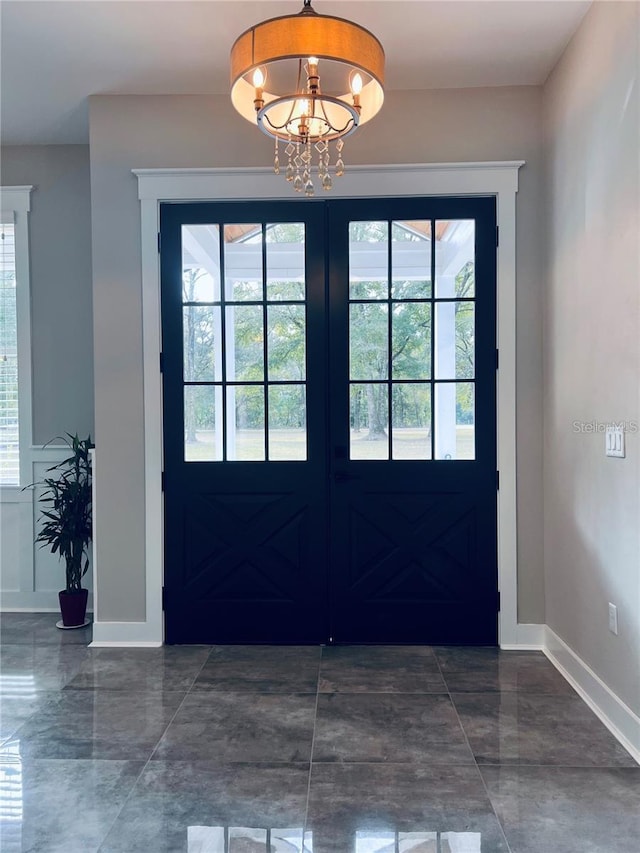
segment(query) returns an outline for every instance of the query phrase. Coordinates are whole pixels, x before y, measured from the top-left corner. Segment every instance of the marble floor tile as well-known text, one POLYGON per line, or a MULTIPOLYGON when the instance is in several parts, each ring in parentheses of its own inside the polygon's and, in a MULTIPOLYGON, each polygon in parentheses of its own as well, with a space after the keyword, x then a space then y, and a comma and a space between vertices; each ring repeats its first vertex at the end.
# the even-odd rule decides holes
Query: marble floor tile
MULTIPOLYGON (((0 644, 77 645, 87 646, 92 641, 92 624, 84 628, 69 630, 61 630, 56 627, 56 622, 60 621, 60 614, 56 612, 45 613, 0 613, 0 644)), ((87 614, 90 619, 92 614, 87 614)))
POLYGON ((417 850, 422 851, 463 850, 475 853, 508 853, 508 847, 476 766, 439 766, 392 764, 379 765, 365 764, 313 764, 312 768, 307 823, 307 837, 312 837, 313 853, 358 853, 362 850, 371 851, 417 850))
POLYGON ((24 759, 12 765, 11 787, 13 820, 0 820, 0 849, 5 853, 96 853, 100 845, 124 803, 144 765, 138 761, 39 760, 24 759))
POLYGON ((447 687, 452 692, 489 692, 512 691, 545 694, 576 696, 574 690, 542 652, 504 652, 491 648, 445 648, 436 650, 436 655, 440 663, 447 687))
POLYGON ((482 648, 360 647, 165 647, 161 649, 86 649, 92 631, 63 632, 54 627, 58 614, 1 614, 0 623, 0 782, 2 789, 0 844, 3 853, 197 853, 229 849, 231 853, 271 850, 280 853, 440 853, 640 853, 640 769, 542 654, 482 648))
POLYGON ((372 693, 371 694, 320 694, 318 704, 313 756, 313 762, 374 762, 454 764, 471 764, 473 759, 451 701, 447 695, 372 693))
POLYGON ((501 694, 481 693, 460 693, 451 695, 478 764, 538 764, 580 766, 635 766, 635 762, 578 696, 533 695, 506 692, 501 694))
POLYGON ((271 646, 215 646, 192 687, 194 691, 290 693, 316 693, 320 660, 320 648, 311 646, 295 647, 271 646))
POLYGON ((538 659, 544 659, 542 652, 520 651, 503 651, 495 646, 434 646, 433 651, 441 669, 444 674, 450 671, 458 671, 484 668, 488 665, 496 662, 502 658, 507 659, 521 658, 525 660, 533 658, 538 659))
POLYGON ((158 746, 153 758, 169 760, 199 760, 210 759, 223 762, 306 762, 310 759, 313 734, 316 697, 312 694, 266 694, 199 692, 188 695, 158 746))
POLYGON ((98 648, 89 650, 89 656, 75 677, 68 682, 67 687, 73 689, 139 691, 146 690, 176 692, 189 690, 210 653, 210 646, 164 646, 160 648, 123 649, 119 648, 98 648))
POLYGON ((59 701, 62 695, 60 691, 39 691, 23 689, 11 692, 0 694, 0 740, 10 737, 35 713, 52 702, 59 701))
POLYGON ((640 767, 622 769, 538 767, 482 767, 481 772, 513 853, 540 853, 544 851, 557 851, 563 853, 637 853, 640 848, 640 767))
POLYGON ((225 850, 224 837, 226 830, 234 839, 237 851, 267 850, 266 836, 269 829, 273 841, 284 836, 289 839, 290 846, 278 846, 278 850, 300 853, 307 798, 309 764, 286 764, 228 765, 211 762, 152 761, 146 767, 132 794, 100 849, 100 853, 190 853, 194 850, 225 850))
POLYGON ((52 701, 34 713, 15 734, 21 741, 24 755, 35 758, 141 760, 148 759, 184 698, 185 693, 175 693, 143 691, 136 693, 127 693, 123 691, 93 691, 63 690, 58 701, 52 701))
POLYGON ((323 693, 386 692, 419 693, 445 693, 446 687, 433 652, 429 647, 377 646, 334 646, 322 648, 319 689, 323 693))
POLYGON ((5 696, 27 693, 34 690, 57 690, 65 686, 78 672, 90 654, 89 649, 78 644, 48 645, 24 644, 2 644, 0 648, 0 695, 5 696))

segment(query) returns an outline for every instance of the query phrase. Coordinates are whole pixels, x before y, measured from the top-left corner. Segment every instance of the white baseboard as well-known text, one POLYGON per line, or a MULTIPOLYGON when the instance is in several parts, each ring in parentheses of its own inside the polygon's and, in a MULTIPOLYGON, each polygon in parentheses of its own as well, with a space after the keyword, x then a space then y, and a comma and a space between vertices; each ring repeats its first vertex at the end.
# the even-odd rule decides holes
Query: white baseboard
POLYGON ((147 622, 104 622, 94 621, 93 628, 93 640, 89 647, 159 647, 163 645, 163 638, 158 633, 157 627, 147 622))
POLYGON ((544 650, 546 625, 533 623, 529 624, 523 623, 516 626, 516 643, 504 643, 500 644, 500 648, 504 650, 519 650, 523 651, 530 650, 544 650))
MULTIPOLYGON (((0 592, 0 611, 5 612, 59 612, 58 591, 4 591, 0 592)), ((93 612, 93 594, 89 591, 87 607, 87 612, 93 612)))
POLYGON ((546 637, 544 653, 590 708, 635 760, 640 765, 640 719, 602 680, 552 629, 544 625, 546 637))

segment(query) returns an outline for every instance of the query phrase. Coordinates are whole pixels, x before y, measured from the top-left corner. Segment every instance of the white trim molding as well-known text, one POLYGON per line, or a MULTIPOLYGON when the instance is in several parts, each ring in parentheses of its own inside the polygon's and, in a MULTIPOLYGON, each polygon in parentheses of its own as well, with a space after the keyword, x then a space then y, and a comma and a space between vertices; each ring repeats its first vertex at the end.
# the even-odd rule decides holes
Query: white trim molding
POLYGON ((502 642, 500 646, 502 650, 519 650, 523 651, 528 650, 544 650, 546 639, 546 626, 543 624, 521 623, 516 626, 516 642, 510 643, 502 642))
MULTIPOLYGON (((495 195, 500 239, 497 260, 497 338, 501 354, 498 381, 497 429, 500 488, 498 500, 498 564, 501 611, 499 617, 499 638, 501 645, 518 643, 517 608, 516 429, 516 220, 516 198, 519 170, 525 161, 474 163, 408 164, 381 166, 353 166, 335 185, 331 197, 452 196, 495 195)), ((137 623, 94 622, 94 636, 99 643, 163 643, 162 585, 163 581, 163 505, 161 487, 162 453, 162 390, 158 359, 161 347, 160 276, 157 236, 159 228, 159 203, 163 201, 244 200, 292 198, 289 185, 269 168, 240 168, 232 169, 135 169, 141 206, 145 476, 146 621, 137 623)), ((96 591, 99 595, 100 577, 96 575, 96 591)))
POLYGON ((545 626, 545 642, 544 653, 601 721, 628 752, 636 762, 640 765, 640 717, 619 698, 605 683, 549 626, 545 626))
POLYGON ((93 631, 93 639, 89 647, 159 647, 163 645, 163 640, 157 638, 154 624, 149 622, 102 622, 94 620, 93 631))

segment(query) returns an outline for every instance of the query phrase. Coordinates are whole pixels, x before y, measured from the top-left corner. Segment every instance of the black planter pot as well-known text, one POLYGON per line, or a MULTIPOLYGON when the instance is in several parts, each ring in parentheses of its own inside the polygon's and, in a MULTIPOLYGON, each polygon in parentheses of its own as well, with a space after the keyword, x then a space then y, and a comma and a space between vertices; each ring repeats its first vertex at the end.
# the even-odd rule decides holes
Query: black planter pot
POLYGON ((63 626, 66 628, 83 626, 85 621, 88 593, 88 589, 81 589, 76 591, 71 591, 63 590, 59 592, 59 602, 63 626))

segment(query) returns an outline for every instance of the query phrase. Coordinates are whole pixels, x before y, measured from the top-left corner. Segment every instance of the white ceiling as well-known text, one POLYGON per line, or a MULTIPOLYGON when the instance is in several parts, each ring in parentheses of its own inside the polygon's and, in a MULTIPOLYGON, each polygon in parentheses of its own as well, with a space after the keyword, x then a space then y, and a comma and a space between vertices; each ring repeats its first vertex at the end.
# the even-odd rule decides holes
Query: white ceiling
MULTIPOLYGON (((224 94, 228 92, 228 54, 233 41, 245 29, 265 18, 294 13, 302 7, 302 0, 26 0, 4 0, 0 4, 1 43, 0 116, 3 144, 85 143, 88 139, 87 98, 90 94, 117 93, 140 94, 224 94)), ((387 59, 386 89, 445 88, 543 84, 591 4, 582 0, 341 0, 314 0, 315 11, 349 18, 371 29, 384 45, 387 59)))

